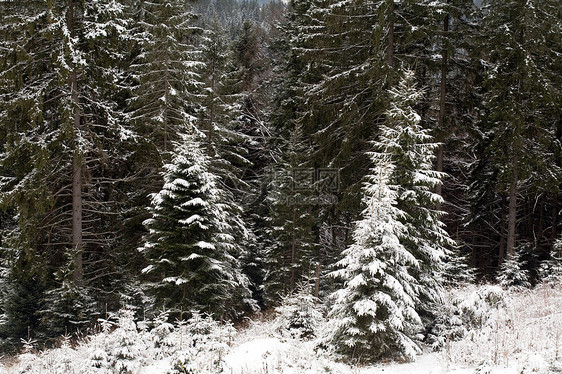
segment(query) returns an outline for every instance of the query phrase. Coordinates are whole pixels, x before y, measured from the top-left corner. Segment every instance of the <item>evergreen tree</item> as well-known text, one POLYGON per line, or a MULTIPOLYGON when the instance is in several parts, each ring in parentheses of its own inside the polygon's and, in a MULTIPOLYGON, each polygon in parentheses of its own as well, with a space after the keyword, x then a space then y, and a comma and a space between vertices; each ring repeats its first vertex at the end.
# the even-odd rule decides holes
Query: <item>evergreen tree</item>
POLYGON ((539 275, 542 282, 553 285, 559 284, 562 279, 562 240, 560 237, 555 243, 552 250, 550 255, 550 259, 546 260, 541 266, 539 275))
POLYGON ((329 313, 330 334, 327 340, 334 347, 335 351, 360 362, 367 362, 379 360, 383 358, 398 358, 413 359, 419 350, 414 338, 415 334, 422 328, 421 320, 417 312, 419 287, 415 277, 411 275, 412 269, 421 270, 421 263, 403 243, 409 232, 408 225, 409 216, 399 208, 398 200, 400 188, 391 181, 397 170, 395 164, 396 159, 395 146, 399 140, 400 132, 383 125, 380 139, 376 144, 377 152, 372 153, 373 166, 365 184, 363 202, 365 206, 362 219, 356 225, 353 234, 354 243, 343 252, 344 258, 336 264, 340 269, 334 272, 334 276, 344 282, 344 286, 333 294, 335 301, 329 313))
POLYGON ((297 125, 283 149, 285 153, 275 169, 276 175, 272 180, 270 199, 273 203, 271 218, 273 244, 267 250, 267 266, 265 282, 266 294, 269 301, 273 302, 278 301, 280 297, 291 294, 302 280, 315 270, 318 259, 318 247, 316 237, 318 219, 313 213, 315 206, 321 203, 317 190, 315 170, 309 166, 310 156, 309 147, 302 138, 302 131, 297 125))
MULTIPOLYGON (((1 111, 3 152, 2 157, 2 206, 15 212, 18 225, 7 238, 5 247, 15 251, 11 272, 15 276, 35 276, 36 286, 60 296, 68 289, 65 284, 80 290, 73 295, 85 295, 83 300, 73 299, 68 305, 88 303, 93 307, 90 290, 108 285, 108 276, 116 270, 110 261, 119 231, 119 225, 109 225, 119 203, 116 190, 108 181, 117 181, 125 173, 119 168, 123 159, 119 144, 130 133, 120 122, 118 98, 120 70, 115 67, 125 23, 122 6, 117 1, 101 0, 84 4, 76 1, 37 3, 26 6, 2 2, 8 22, 2 30, 8 44, 13 43, 14 48, 6 52, 7 70, 2 72, 2 103, 1 111), (52 275, 64 272, 64 279, 52 275)), ((91 317, 76 310, 56 310, 45 304, 41 313, 59 315, 67 326, 72 321, 87 320, 91 317)), ((59 325, 49 333, 61 333, 66 327, 59 325)))
POLYGON ((239 224, 237 217, 219 184, 217 177, 209 172, 210 161, 193 135, 183 137, 182 142, 176 142, 171 162, 165 165, 163 174, 164 185, 161 191, 153 195, 150 210, 152 217, 144 223, 149 230, 142 250, 150 264, 142 271, 150 276, 150 282, 146 285, 156 300, 156 306, 168 309, 177 317, 194 310, 211 313, 216 317, 235 317, 254 305, 250 297, 247 278, 241 273, 238 258, 243 252, 239 245, 241 238, 233 236, 233 226, 239 224))
MULTIPOLYGON (((132 90, 130 120, 140 134, 151 139, 147 146, 156 145, 156 151, 170 151, 169 143, 179 139, 179 135, 186 131, 185 123, 195 118, 198 100, 197 96, 202 85, 196 72, 202 65, 197 56, 199 52, 194 48, 196 36, 201 33, 201 29, 193 25, 195 17, 188 2, 178 0, 168 1, 157 0, 149 2, 141 2, 139 9, 139 26, 135 31, 135 36, 140 48, 136 61, 130 67, 136 71, 137 86, 132 90)), ((164 156, 156 154, 157 159, 164 156)), ((160 167, 157 162, 156 169, 160 167)))
POLYGON ((248 136, 241 132, 242 123, 241 119, 242 114, 238 100, 240 95, 235 92, 230 85, 235 85, 236 81, 232 57, 224 33, 217 21, 210 23, 209 28, 203 32, 201 47, 201 58, 203 67, 199 73, 203 84, 197 126, 205 135, 204 143, 212 160, 211 171, 218 175, 225 184, 228 190, 238 195, 238 201, 243 201, 243 195, 248 192, 248 184, 242 179, 246 168, 251 167, 251 162, 246 158, 248 153, 247 144, 250 140, 248 136))
POLYGON ((531 285, 529 281, 529 276, 528 271, 524 269, 520 256, 518 252, 515 252, 503 262, 498 276, 498 283, 505 288, 517 290, 521 290, 525 288, 529 288, 531 285))
POLYGON ((376 142, 377 152, 373 154, 374 166, 364 189, 366 209, 354 232, 354 244, 344 251, 344 258, 337 263, 340 269, 333 274, 344 282, 344 287, 334 293, 335 303, 330 312, 332 331, 329 341, 337 351, 358 360, 367 360, 395 356, 411 360, 419 350, 413 338, 423 326, 422 318, 430 312, 441 299, 443 260, 447 252, 444 245, 453 244, 439 222, 440 213, 434 209, 436 203, 442 201, 441 197, 433 192, 435 185, 441 182, 442 174, 433 170, 432 162, 436 145, 431 142, 431 136, 420 124, 420 117, 413 108, 421 99, 423 92, 416 88, 413 71, 405 71, 402 80, 390 91, 391 103, 387 113, 387 123, 381 127, 380 140, 376 142))
POLYGON ((389 178, 392 184, 398 186, 397 206, 406 214, 402 221, 407 230, 403 244, 418 261, 419 267, 412 272, 419 285, 418 293, 420 302, 415 306, 420 315, 431 314, 431 303, 441 301, 443 262, 448 253, 447 246, 451 246, 453 242, 444 229, 440 218, 442 213, 435 209, 436 204, 443 202, 442 197, 435 193, 435 186, 442 183, 443 174, 434 170, 433 163, 437 146, 428 130, 421 126, 421 118, 414 109, 416 104, 420 102, 424 92, 415 87, 414 72, 407 70, 396 87, 390 90, 391 104, 387 113, 388 128, 393 140, 388 146, 394 160, 395 168, 389 178))
POLYGON ((556 54, 561 45, 558 1, 492 1, 483 2, 482 23, 477 55, 482 61, 482 81, 478 88, 482 99, 475 129, 478 136, 474 146, 479 156, 473 167, 471 178, 471 197, 474 202, 469 218, 475 223, 473 231, 485 232, 478 244, 492 248, 497 253, 498 265, 518 250, 520 243, 527 241, 532 242, 537 251, 552 243, 556 237, 544 238, 546 220, 552 220, 553 227, 557 227, 556 218, 550 218, 546 206, 556 206, 559 193, 560 170, 559 150, 560 96, 559 59, 556 54), (523 219, 527 220, 525 224, 518 224, 523 219))

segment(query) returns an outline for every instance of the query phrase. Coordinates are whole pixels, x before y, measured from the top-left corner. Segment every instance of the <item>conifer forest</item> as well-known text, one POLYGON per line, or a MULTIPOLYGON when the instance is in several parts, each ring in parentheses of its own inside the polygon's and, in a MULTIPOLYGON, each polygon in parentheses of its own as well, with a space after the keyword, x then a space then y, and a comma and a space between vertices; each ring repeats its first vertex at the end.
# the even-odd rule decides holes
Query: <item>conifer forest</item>
MULTIPOLYGON (((317 345, 340 358, 368 363, 389 359, 412 360, 438 333, 443 293, 461 284, 490 284, 527 289, 562 273, 562 2, 556 0, 271 0, 0 0, 0 352, 17 352, 30 338, 40 347, 53 347, 61 336, 87 335, 99 321, 126 309, 134 321, 158 319, 174 323, 200 318, 207 323, 235 323, 284 307, 291 294, 304 298, 292 305, 321 304, 326 329, 317 345)), ((305 326, 296 318, 291 326, 305 326)))

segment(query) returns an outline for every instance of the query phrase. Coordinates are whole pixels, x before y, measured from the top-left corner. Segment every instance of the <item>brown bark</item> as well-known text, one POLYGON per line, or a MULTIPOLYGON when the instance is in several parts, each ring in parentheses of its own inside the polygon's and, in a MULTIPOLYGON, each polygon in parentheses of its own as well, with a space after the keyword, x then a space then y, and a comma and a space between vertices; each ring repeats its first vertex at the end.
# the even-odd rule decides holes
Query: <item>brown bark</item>
POLYGON ((389 21, 388 37, 387 56, 387 64, 392 67, 394 64, 394 0, 390 0, 389 3, 388 13, 389 21))
POLYGON ((506 248, 506 252, 508 259, 513 255, 515 251, 516 237, 516 217, 517 213, 518 175, 517 167, 518 161, 518 150, 514 148, 513 163, 513 172, 511 184, 510 189, 509 206, 508 215, 508 232, 506 248))
MULTIPOLYGON (((83 235, 82 218, 83 214, 82 199, 82 159, 77 138, 80 128, 81 117, 79 107, 78 80, 78 74, 75 67, 71 74, 69 83, 71 92, 71 99, 73 107, 73 130, 74 132, 72 170, 72 240, 73 250, 75 251, 73 281, 77 284, 83 284, 83 235)), ((74 35, 74 5, 73 0, 68 0, 67 21, 70 32, 74 35)))
MULTIPOLYGON (((436 170, 442 173, 443 169, 444 149, 442 144, 445 125, 446 101, 447 69, 448 71, 448 50, 446 40, 445 42, 446 35, 449 29, 449 16, 448 14, 444 16, 443 25, 443 30, 444 32, 442 48, 441 74, 439 108, 438 121, 438 136, 439 146, 437 151, 436 170)), ((442 196, 442 184, 438 184, 436 187, 436 193, 440 196, 442 196)), ((441 209, 441 204, 437 203, 437 209, 441 209)))
POLYGON ((317 262, 316 267, 315 287, 314 296, 317 298, 319 298, 320 280, 321 270, 321 266, 320 262, 317 262))
POLYGON ((506 218, 506 208, 507 200, 504 194, 502 198, 500 214, 500 241, 498 261, 498 266, 501 266, 504 260, 505 255, 506 239, 506 230, 505 226, 506 218))

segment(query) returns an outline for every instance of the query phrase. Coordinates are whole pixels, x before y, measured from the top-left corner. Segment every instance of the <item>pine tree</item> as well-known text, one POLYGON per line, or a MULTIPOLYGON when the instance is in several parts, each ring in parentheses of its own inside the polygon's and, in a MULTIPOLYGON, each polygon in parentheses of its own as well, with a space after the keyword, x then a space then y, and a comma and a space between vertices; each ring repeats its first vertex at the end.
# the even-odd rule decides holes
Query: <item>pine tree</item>
POLYGON ((541 268, 539 274, 541 281, 548 284, 553 285, 559 284, 562 279, 562 238, 555 241, 553 248, 550 254, 550 259, 545 261, 541 264, 541 268))
POLYGON ((310 282, 302 281, 293 293, 283 297, 281 304, 274 309, 278 314, 276 321, 277 328, 281 333, 293 338, 302 339, 309 339, 317 337, 320 327, 324 324, 323 313, 323 306, 318 298, 313 296, 310 282))
POLYGON ((411 273, 412 269, 421 270, 421 263, 404 243, 409 232, 408 225, 409 216, 399 208, 398 201, 400 186, 393 185, 391 181, 396 172, 395 162, 396 158, 395 147, 401 133, 389 127, 383 126, 381 130, 381 138, 376 144, 377 152, 372 153, 373 166, 365 184, 363 202, 365 206, 362 219, 357 223, 353 233, 354 243, 343 252, 344 258, 337 263, 339 269, 332 274, 343 282, 344 286, 333 294, 335 301, 328 315, 331 332, 327 341, 334 347, 335 351, 359 362, 368 362, 386 358, 413 359, 420 350, 413 336, 422 328, 421 320, 416 310, 418 303, 419 284, 411 273))
POLYGON ((149 231, 142 250, 150 264, 142 272, 149 274, 151 282, 146 285, 155 298, 157 307, 163 307, 171 311, 175 317, 182 318, 181 314, 196 310, 213 314, 216 318, 223 317, 235 317, 248 308, 253 307, 248 288, 248 279, 241 273, 238 258, 242 253, 239 243, 241 238, 233 236, 233 226, 239 224, 237 217, 219 184, 217 177, 209 172, 210 161, 193 135, 185 135, 181 142, 174 143, 175 149, 172 155, 171 163, 165 165, 163 174, 164 185, 161 191, 153 195, 150 210, 152 217, 144 222, 149 231))
POLYGON ((503 262, 497 279, 500 285, 506 288, 516 290, 521 290, 525 288, 529 288, 531 285, 529 281, 529 276, 528 271, 524 269, 520 256, 518 252, 515 252, 503 262))
POLYGON ((365 154, 369 147, 369 142, 376 133, 377 127, 383 120, 386 101, 386 90, 389 86, 392 68, 387 59, 387 52, 392 49, 389 38, 391 27, 391 1, 371 1, 348 3, 328 1, 298 1, 297 6, 308 10, 297 25, 296 49, 303 67, 301 80, 304 100, 298 119, 306 136, 314 140, 313 162, 316 167, 340 169, 341 176, 339 202, 336 212, 329 210, 322 212, 322 216, 331 217, 332 224, 347 225, 359 211, 361 180, 368 170, 369 161, 365 154))
POLYGON ((248 193, 249 185, 244 179, 245 171, 253 166, 248 159, 248 145, 251 141, 250 137, 241 131, 243 126, 240 99, 241 94, 231 87, 236 85, 235 70, 232 54, 227 43, 224 32, 215 19, 203 33, 202 42, 200 47, 202 67, 199 71, 200 78, 202 82, 200 106, 198 115, 197 126, 205 136, 203 142, 211 159, 211 171, 218 176, 226 188, 233 196, 238 203, 242 203, 248 193))

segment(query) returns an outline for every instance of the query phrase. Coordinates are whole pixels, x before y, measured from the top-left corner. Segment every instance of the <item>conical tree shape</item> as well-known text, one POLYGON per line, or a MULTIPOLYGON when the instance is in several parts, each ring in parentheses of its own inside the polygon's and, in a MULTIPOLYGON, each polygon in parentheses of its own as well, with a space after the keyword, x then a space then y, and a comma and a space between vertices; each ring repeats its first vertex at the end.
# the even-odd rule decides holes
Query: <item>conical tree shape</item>
POLYGON ((443 281, 444 260, 449 252, 446 247, 454 243, 445 230, 440 219, 442 213, 434 207, 443 200, 435 191, 435 187, 441 183, 444 173, 434 171, 433 163, 437 146, 428 130, 422 126, 420 116, 415 109, 424 93, 416 87, 414 72, 407 70, 399 82, 390 92, 390 107, 387 112, 387 125, 381 128, 383 138, 387 139, 387 148, 396 166, 389 177, 390 183, 397 186, 397 206, 406 214, 401 219, 407 230, 403 238, 403 244, 419 263, 419 268, 411 270, 419 285, 418 293, 420 300, 416 308, 421 315, 431 315, 432 303, 440 301, 443 281))
POLYGON ((403 238, 407 233, 407 227, 401 222, 408 216, 399 209, 396 199, 398 195, 398 187, 390 184, 389 177, 395 170, 388 146, 394 139, 383 136, 377 146, 382 148, 382 152, 373 154, 374 165, 365 185, 363 202, 366 207, 363 213, 363 219, 358 222, 353 233, 354 243, 343 252, 344 258, 336 264, 341 268, 332 274, 344 282, 344 287, 333 294, 335 301, 329 314, 330 335, 327 341, 334 347, 336 352, 361 362, 368 362, 386 358, 398 358, 413 359, 419 350, 413 336, 421 329, 421 321, 415 309, 417 302, 417 281, 410 273, 410 269, 419 267, 418 261, 403 244, 403 238))
POLYGON ((253 306, 248 288, 248 280, 241 272, 237 258, 241 251, 237 243, 240 239, 233 236, 232 232, 238 218, 234 216, 216 177, 209 172, 209 158, 202 149, 200 143, 192 136, 183 136, 182 142, 175 142, 171 162, 165 165, 163 174, 164 185, 160 192, 153 195, 150 210, 152 217, 144 222, 149 231, 142 250, 150 264, 142 271, 149 274, 151 280, 147 288, 155 297, 157 307, 163 307, 169 310, 177 317, 182 313, 197 310, 210 313, 217 317, 234 317, 247 308, 253 306))

